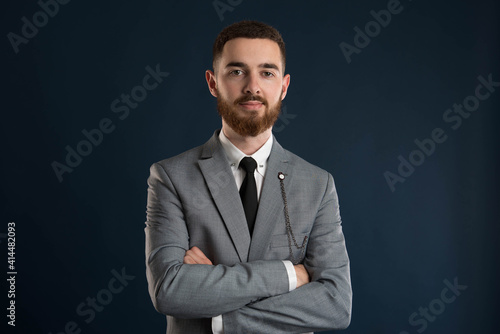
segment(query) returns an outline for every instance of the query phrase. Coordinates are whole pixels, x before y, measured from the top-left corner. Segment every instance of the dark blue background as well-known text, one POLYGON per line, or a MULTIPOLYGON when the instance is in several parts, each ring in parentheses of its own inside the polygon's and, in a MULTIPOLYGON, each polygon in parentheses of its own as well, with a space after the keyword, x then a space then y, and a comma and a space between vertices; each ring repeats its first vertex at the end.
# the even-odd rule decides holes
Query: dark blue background
MULTIPOLYGON (((2 137, 1 260, 7 262, 7 222, 16 222, 16 329, 9 327, 8 333, 59 333, 69 321, 75 321, 84 333, 165 333, 165 319, 153 309, 147 290, 144 259, 144 232, 147 180, 150 164, 204 143, 221 124, 203 74, 211 65, 211 46, 217 34, 226 25, 242 19, 258 19, 279 28, 287 44, 287 73, 291 73, 291 85, 284 104, 291 118, 278 119, 276 137, 284 147, 332 173, 336 181, 350 259, 354 295, 352 324, 344 333, 415 333, 424 327, 409 324, 410 315, 440 298, 445 279, 468 287, 426 327, 425 333, 496 333, 499 305, 498 269, 499 237, 499 87, 455 131, 442 119, 444 111, 474 93, 480 75, 500 82, 499 55, 499 4, 496 0, 460 1, 401 0, 402 11, 348 63, 339 48, 340 42, 353 43, 355 25, 362 28, 373 19, 369 11, 387 9, 387 1, 243 1, 219 17, 211 1, 70 1, 16 53, 7 38, 9 31, 21 35, 22 17, 31 18, 40 8, 36 1, 4 1, 0 26, 4 36, 2 46, 1 133, 2 137), (50 164, 54 161, 64 163, 66 144, 74 148, 84 137, 80 131, 95 129, 102 118, 109 118, 115 127, 89 155, 59 182, 50 164), (392 192, 382 174, 387 171, 397 173, 399 154, 406 158, 417 148, 413 140, 428 138, 434 128, 442 128, 448 138, 392 192), (156 67, 171 74, 123 121, 109 108, 112 101, 141 83, 147 66, 156 67), (89 323, 75 312, 78 305, 107 287, 114 269, 136 277, 89 323)), ((3 311, 7 306, 7 287, 1 291, 3 311)), ((8 319, 2 314, 2 328, 8 319)))

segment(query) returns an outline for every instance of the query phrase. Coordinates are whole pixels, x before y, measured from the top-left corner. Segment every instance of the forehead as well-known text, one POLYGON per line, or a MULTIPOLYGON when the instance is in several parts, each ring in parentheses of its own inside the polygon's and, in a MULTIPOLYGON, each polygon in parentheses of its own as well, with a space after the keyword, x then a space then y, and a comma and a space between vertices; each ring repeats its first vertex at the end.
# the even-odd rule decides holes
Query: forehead
POLYGON ((277 43, 269 39, 263 39, 235 38, 225 43, 221 56, 222 66, 224 66, 230 62, 242 62, 250 66, 257 65, 264 63, 273 63, 281 68, 281 52, 277 43))

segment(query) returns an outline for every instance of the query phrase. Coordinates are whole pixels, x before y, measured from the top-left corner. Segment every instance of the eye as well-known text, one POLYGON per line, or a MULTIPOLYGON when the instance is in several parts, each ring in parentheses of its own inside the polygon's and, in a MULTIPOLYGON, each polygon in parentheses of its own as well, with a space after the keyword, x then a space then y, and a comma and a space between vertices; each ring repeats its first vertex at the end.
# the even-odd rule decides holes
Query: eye
POLYGON ((267 71, 262 73, 264 74, 263 75, 266 77, 270 77, 274 76, 274 73, 267 71))
POLYGON ((243 74, 243 71, 238 69, 237 70, 233 70, 228 73, 235 76, 239 76, 243 74))

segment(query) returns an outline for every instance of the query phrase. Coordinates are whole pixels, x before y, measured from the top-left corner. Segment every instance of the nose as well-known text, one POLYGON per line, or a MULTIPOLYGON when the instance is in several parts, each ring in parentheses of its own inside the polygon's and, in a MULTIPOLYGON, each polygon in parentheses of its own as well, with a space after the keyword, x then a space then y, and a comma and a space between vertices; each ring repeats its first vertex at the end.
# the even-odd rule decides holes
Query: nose
POLYGON ((258 95, 262 92, 261 91, 257 74, 250 73, 247 77, 246 82, 243 88, 243 93, 247 94, 258 95))

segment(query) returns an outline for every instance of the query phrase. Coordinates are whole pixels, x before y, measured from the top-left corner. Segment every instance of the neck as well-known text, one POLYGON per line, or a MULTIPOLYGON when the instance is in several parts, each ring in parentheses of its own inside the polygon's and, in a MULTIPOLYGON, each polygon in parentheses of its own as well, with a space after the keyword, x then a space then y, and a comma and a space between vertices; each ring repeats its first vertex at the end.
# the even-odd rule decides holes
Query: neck
POLYGON ((242 136, 236 132, 231 128, 223 120, 222 130, 224 134, 229 140, 235 146, 240 150, 247 155, 252 155, 264 145, 271 135, 272 131, 272 127, 266 130, 260 134, 254 137, 250 136, 242 136))

